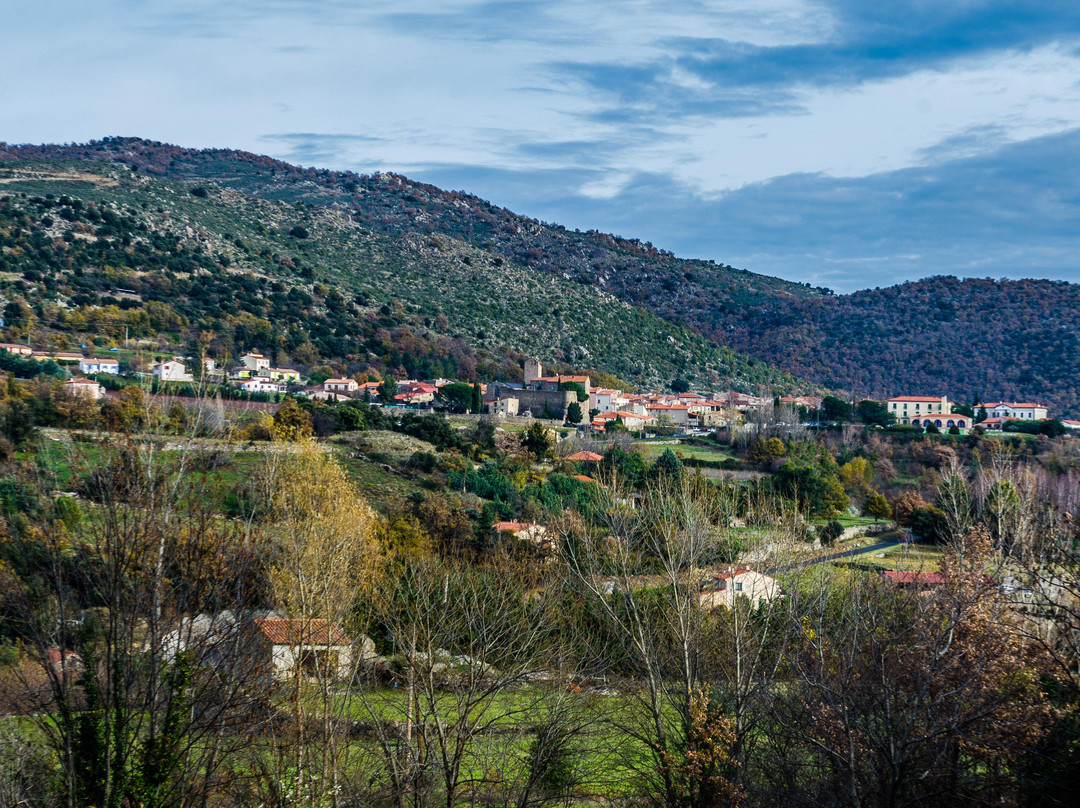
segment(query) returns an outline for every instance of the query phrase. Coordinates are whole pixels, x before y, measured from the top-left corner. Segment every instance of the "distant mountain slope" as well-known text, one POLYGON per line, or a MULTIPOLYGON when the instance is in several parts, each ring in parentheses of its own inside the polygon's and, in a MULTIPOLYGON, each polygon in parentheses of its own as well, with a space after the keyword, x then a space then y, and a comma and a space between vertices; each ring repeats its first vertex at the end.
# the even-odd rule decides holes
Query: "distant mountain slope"
MULTIPOLYGON (((0 147, 0 160, 58 158, 120 162, 147 173, 188 181, 205 180, 267 199, 345 210, 374 235, 390 238, 450 237, 455 249, 472 249, 479 258, 549 274, 562 282, 596 290, 651 312, 669 323, 680 323, 714 341, 823 385, 882 397, 906 392, 945 393, 955 397, 1034 398, 1048 402, 1058 411, 1080 416, 1080 393, 1074 380, 1080 377, 1080 286, 1048 281, 959 280, 939 277, 845 296, 700 260, 682 260, 648 244, 594 232, 582 233, 519 216, 468 194, 443 190, 390 174, 363 175, 297 167, 264 157, 230 150, 191 150, 130 138, 115 138, 84 145, 0 147)), ((555 349, 560 356, 571 357, 564 346, 555 349)))
POLYGON ((731 330, 728 321, 700 329, 706 334, 727 333, 726 342, 794 373, 855 392, 881 396, 922 392, 988 400, 1040 400, 1050 403, 1057 414, 1080 414, 1080 285, 1044 280, 1002 281, 935 277, 912 283, 812 301, 786 301, 744 311, 741 325, 731 330))
MULTIPOLYGON (((812 387, 609 295, 595 286, 549 277, 442 233, 373 231, 345 206, 276 201, 209 184, 181 182, 118 165, 56 158, 0 165, 0 274, 7 339, 78 343, 81 333, 152 338, 161 333, 161 352, 203 341, 214 356, 258 348, 307 367, 322 365, 351 373, 369 370, 427 376, 515 378, 524 352, 549 362, 608 372, 642 386, 665 386, 677 375, 704 385, 781 392, 812 387)), ((392 187, 400 182, 389 176, 379 181, 392 187)))

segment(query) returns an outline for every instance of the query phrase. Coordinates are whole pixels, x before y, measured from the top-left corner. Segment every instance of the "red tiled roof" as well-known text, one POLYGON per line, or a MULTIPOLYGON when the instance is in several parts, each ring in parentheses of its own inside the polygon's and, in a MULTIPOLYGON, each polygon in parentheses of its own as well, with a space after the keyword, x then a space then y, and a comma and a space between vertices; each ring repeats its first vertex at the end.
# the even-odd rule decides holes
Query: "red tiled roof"
POLYGON ((633 412, 617 411, 616 412, 600 413, 595 417, 594 421, 614 420, 620 416, 624 418, 634 418, 642 420, 650 420, 654 417, 646 415, 639 415, 633 412))
POLYGON ((753 571, 748 568, 739 567, 732 571, 731 570, 714 576, 714 579, 719 580, 723 580, 747 573, 753 571))
POLYGON ((888 399, 887 401, 908 402, 920 402, 941 403, 941 397, 925 396, 899 396, 888 399))
POLYGON ((501 521, 495 523, 493 527, 496 533, 508 532, 515 533, 541 526, 529 523, 510 521, 501 521))
POLYGON ((591 477, 584 475, 571 475, 576 479, 586 482, 596 482, 591 477))
POLYGON ((45 656, 48 663, 55 665, 59 665, 62 659, 75 661, 81 663, 81 656, 72 650, 67 650, 62 655, 60 650, 54 647, 46 649, 45 656))
POLYGON ((591 462, 598 462, 604 459, 601 455, 587 451, 579 451, 567 456, 566 460, 572 461, 591 462))
POLYGON ((560 375, 543 377, 537 377, 531 381, 548 382, 554 382, 558 383, 567 382, 575 382, 584 384, 590 381, 589 377, 584 375, 560 375))
POLYGON ((284 619, 267 618, 253 620, 256 628, 274 644, 283 645, 297 645, 302 643, 313 645, 345 645, 351 642, 340 626, 325 619, 314 619, 307 621, 284 619))

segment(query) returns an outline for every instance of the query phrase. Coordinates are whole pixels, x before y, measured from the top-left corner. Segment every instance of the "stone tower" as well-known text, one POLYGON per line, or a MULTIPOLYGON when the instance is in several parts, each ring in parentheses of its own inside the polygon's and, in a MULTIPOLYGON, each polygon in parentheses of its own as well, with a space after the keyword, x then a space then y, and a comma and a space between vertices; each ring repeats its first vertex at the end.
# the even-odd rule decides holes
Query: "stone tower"
POLYGON ((529 357, 525 360, 524 367, 524 385, 527 389, 534 380, 543 376, 543 368, 538 359, 529 357))

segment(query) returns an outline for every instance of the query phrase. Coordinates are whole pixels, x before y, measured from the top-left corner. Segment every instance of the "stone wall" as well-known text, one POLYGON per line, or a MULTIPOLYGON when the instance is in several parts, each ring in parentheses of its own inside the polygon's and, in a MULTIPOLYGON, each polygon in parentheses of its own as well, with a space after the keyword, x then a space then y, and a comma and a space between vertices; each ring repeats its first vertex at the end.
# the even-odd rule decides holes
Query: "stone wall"
POLYGON ((528 411, 536 418, 541 418, 546 406, 549 410, 557 414, 560 419, 565 419, 566 410, 570 403, 577 401, 577 394, 574 390, 564 391, 526 390, 509 387, 496 383, 493 395, 494 399, 513 398, 518 400, 517 414, 521 415, 528 411))

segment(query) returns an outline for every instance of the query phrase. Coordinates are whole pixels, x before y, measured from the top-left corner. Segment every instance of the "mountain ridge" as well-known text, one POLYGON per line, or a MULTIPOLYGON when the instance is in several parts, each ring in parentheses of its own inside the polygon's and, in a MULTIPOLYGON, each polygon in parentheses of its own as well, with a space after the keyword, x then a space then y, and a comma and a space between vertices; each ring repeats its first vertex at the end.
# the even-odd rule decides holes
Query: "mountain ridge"
POLYGON ((947 394, 956 398, 1040 398, 1060 411, 1080 412, 1080 393, 1069 385, 1080 373, 1080 286, 1059 281, 970 279, 934 276, 882 289, 867 289, 844 295, 703 260, 679 258, 648 243, 592 231, 574 231, 518 215, 467 193, 444 190, 391 173, 360 174, 294 166, 275 159, 233 150, 194 150, 132 138, 112 138, 76 146, 0 146, 0 160, 73 159, 121 163, 145 172, 186 182, 208 181, 268 199, 346 210, 359 222, 384 236, 448 236, 496 260, 511 263, 575 284, 590 287, 751 357, 826 387, 879 397, 914 393, 947 394))

